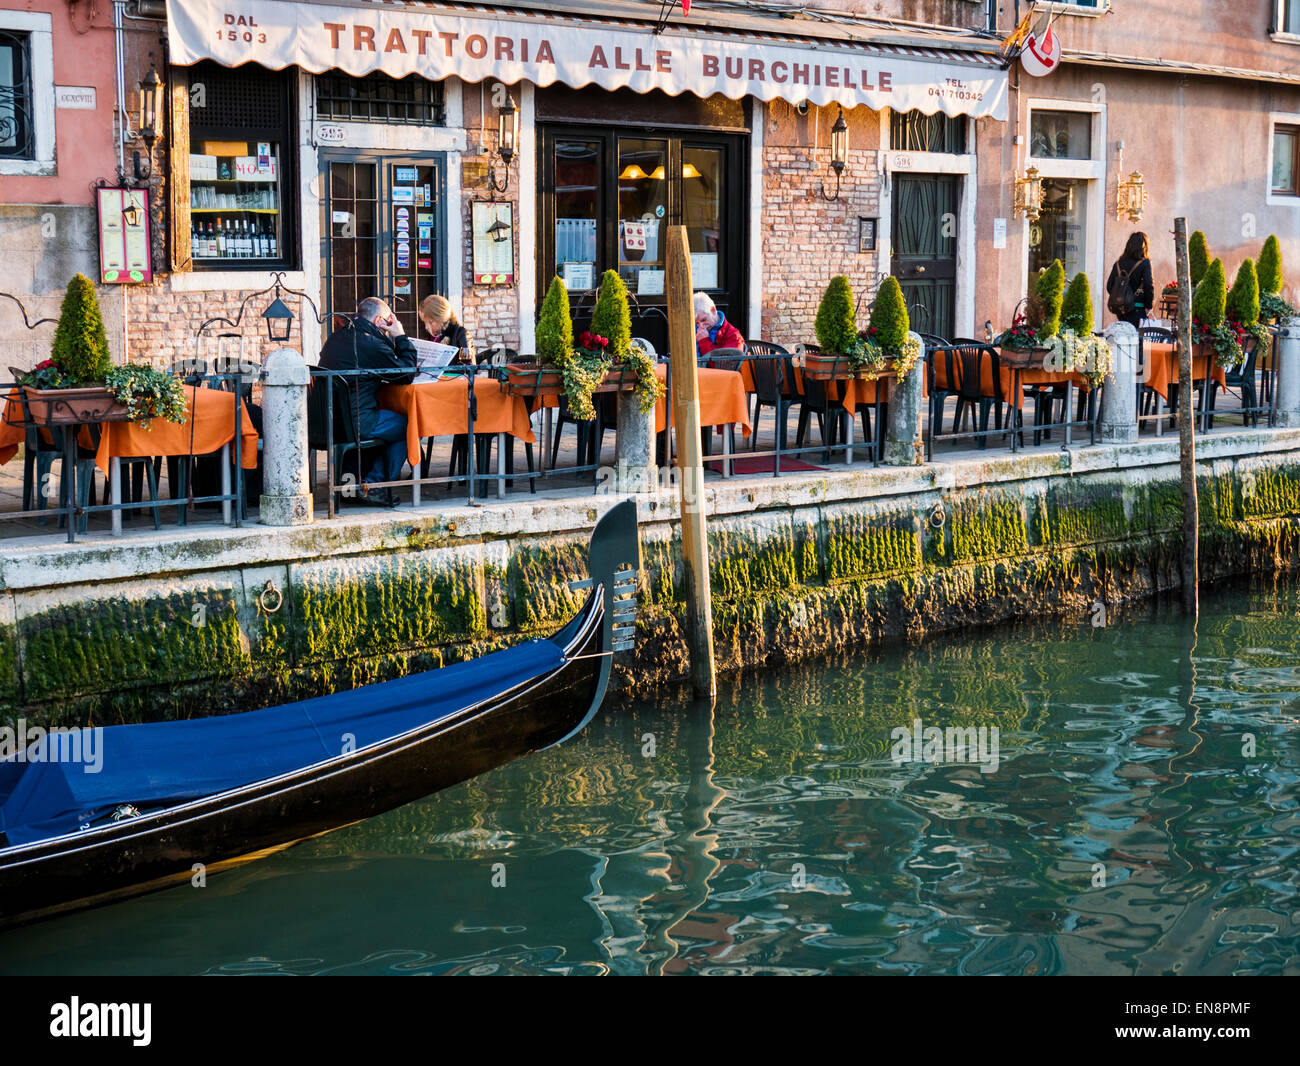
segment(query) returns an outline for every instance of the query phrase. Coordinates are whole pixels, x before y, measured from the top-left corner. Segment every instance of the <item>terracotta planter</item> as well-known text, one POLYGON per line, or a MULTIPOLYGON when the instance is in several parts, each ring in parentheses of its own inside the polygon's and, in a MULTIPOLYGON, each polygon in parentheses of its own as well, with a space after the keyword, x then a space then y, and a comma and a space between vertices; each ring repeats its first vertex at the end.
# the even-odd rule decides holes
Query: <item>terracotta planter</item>
POLYGON ((1043 347, 1028 349, 1004 348, 999 348, 999 361, 1001 366, 1016 369, 1042 369, 1050 349, 1043 347))
POLYGON ((563 395, 565 391, 562 373, 559 369, 548 365, 511 363, 506 366, 506 385, 509 392, 518 395, 532 396, 563 395))
POLYGON ((635 388, 637 381, 636 373, 633 367, 625 365, 618 365, 606 372, 602 384, 593 391, 598 393, 607 392, 630 391, 635 388))
POLYGON ((128 421, 127 408, 116 401, 105 387, 50 389, 45 390, 23 386, 32 420, 39 424, 80 424, 123 421, 128 421))
POLYGON ((804 376, 813 380, 874 380, 889 373, 888 369, 877 372, 864 369, 855 369, 846 355, 814 354, 804 354, 803 371, 804 376))

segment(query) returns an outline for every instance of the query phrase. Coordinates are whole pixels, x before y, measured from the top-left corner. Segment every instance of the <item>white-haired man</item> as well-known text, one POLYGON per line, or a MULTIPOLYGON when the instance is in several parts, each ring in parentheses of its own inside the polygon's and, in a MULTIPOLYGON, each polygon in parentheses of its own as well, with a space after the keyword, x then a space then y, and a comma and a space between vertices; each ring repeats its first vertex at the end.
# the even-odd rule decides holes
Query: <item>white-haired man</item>
POLYGON ((694 292, 693 301, 697 334, 697 355, 703 355, 715 348, 734 348, 743 350, 745 346, 743 337, 737 328, 726 320, 725 315, 717 309, 715 303, 706 292, 694 292))

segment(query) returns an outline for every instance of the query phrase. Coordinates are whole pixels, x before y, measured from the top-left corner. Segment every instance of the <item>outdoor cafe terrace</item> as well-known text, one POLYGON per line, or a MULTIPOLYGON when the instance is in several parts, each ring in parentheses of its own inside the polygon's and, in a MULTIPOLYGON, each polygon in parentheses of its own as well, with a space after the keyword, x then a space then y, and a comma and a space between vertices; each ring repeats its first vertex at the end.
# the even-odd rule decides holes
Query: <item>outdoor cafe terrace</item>
MULTIPOLYGON (((177 368, 187 376, 190 418, 181 424, 155 419, 148 429, 120 420, 45 427, 8 380, 0 441, 0 535, 32 545, 188 534, 198 527, 257 524, 268 445, 260 432, 267 373, 257 367, 190 365, 177 368)), ((507 381, 503 366, 486 363, 446 372, 438 381, 383 386, 380 404, 407 415, 407 469, 393 487, 399 506, 390 512, 356 490, 356 443, 348 410, 350 371, 313 372, 311 389, 304 389, 314 522, 346 522, 351 514, 432 515, 463 506, 505 508, 626 490, 619 474, 618 392, 597 393, 595 421, 574 421, 562 397, 532 395, 507 381)), ((1081 375, 1037 367, 986 344, 926 338, 919 416, 921 461, 929 468, 969 469, 968 484, 990 460, 1102 455, 1119 441, 1164 442, 1177 459, 1178 365, 1173 337, 1165 328, 1143 328, 1134 353, 1126 357, 1111 336, 1116 372, 1097 390, 1081 375)), ((750 342, 746 351, 716 350, 699 360, 698 402, 705 456, 705 486, 743 483, 757 489, 791 477, 833 479, 852 475, 866 497, 891 474, 883 468, 891 399, 900 404, 909 395, 888 378, 873 382, 812 369, 813 345, 750 342)), ((1197 435, 1203 442, 1292 424, 1288 410, 1279 411, 1278 360, 1291 348, 1275 332, 1268 352, 1249 352, 1242 368, 1226 373, 1199 353, 1192 362, 1197 435)), ((671 489, 670 448, 675 455, 676 430, 667 403, 660 399, 652 422, 660 490, 671 489)), ((671 367, 660 357, 656 373, 671 387, 671 367)), ((1149 461, 1119 452, 1115 465, 1149 461)))

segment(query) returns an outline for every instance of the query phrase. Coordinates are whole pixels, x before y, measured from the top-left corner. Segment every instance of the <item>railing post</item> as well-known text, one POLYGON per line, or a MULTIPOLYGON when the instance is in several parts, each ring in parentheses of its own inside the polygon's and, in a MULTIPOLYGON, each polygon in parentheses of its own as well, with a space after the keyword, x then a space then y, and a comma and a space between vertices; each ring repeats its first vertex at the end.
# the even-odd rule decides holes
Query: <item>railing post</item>
POLYGON ((1280 427, 1300 427, 1300 318, 1290 318, 1279 327, 1276 344, 1277 360, 1275 392, 1276 402, 1276 424, 1280 427))
POLYGON ((907 339, 921 344, 923 353, 904 381, 894 383, 890 390, 884 461, 887 465, 923 465, 924 451, 921 440, 923 385, 925 377, 925 346, 918 334, 909 331, 907 339))
POLYGON ((641 412, 639 393, 622 391, 617 394, 617 424, 615 490, 618 494, 654 492, 658 490, 658 471, 655 459, 654 407, 648 412, 641 412))
MULTIPOLYGON (((313 503, 308 482, 307 392, 310 380, 308 368, 301 354, 289 348, 281 348, 272 353, 265 362, 263 433, 264 490, 260 500, 260 522, 267 525, 284 526, 310 524, 313 519, 313 503)), ((234 445, 237 453, 241 445, 237 439, 234 445)))
POLYGON ((1104 379, 1104 400, 1100 417, 1099 438, 1104 443, 1135 443, 1138 439, 1137 387, 1138 383, 1138 333, 1130 323, 1121 321, 1111 324, 1103 333, 1111 351, 1111 365, 1104 379))

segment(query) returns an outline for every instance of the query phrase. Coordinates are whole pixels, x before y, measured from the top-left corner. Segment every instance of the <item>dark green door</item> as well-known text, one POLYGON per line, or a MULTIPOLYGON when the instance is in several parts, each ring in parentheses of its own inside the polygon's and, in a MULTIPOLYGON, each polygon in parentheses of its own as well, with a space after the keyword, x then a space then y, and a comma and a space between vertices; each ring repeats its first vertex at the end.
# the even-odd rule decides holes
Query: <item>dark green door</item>
POLYGON ((953 335, 956 269, 956 234, 959 200, 959 177, 945 175, 894 176, 892 195, 892 243, 891 274, 899 280, 908 308, 913 330, 951 339, 953 335))

